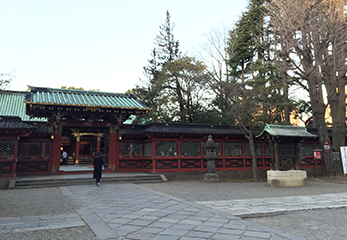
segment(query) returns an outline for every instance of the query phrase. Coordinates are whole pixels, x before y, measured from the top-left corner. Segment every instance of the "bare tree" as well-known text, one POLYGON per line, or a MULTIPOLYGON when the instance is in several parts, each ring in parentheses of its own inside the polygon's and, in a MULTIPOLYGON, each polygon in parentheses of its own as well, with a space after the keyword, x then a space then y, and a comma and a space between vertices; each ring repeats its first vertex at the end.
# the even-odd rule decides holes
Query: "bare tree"
POLYGON ((10 73, 0 73, 0 93, 4 91, 9 85, 13 78, 13 74, 12 72, 10 73))
MULTIPOLYGON (((346 45, 347 33, 345 11, 346 4, 345 0, 273 0, 268 2, 266 6, 269 13, 268 20, 273 29, 273 34, 274 42, 277 48, 276 56, 276 60, 284 73, 290 73, 294 81, 308 91, 310 99, 313 114, 317 122, 320 143, 323 147, 324 140, 329 140, 325 119, 325 114, 327 106, 323 93, 323 87, 326 91, 328 104, 330 105, 333 122, 333 145, 338 148, 345 143, 345 113, 346 109, 345 96, 345 77, 347 69, 346 61, 347 57, 346 45)), ((332 156, 325 156, 327 169, 329 172, 329 158, 332 156)))
POLYGON ((209 76, 210 76, 208 84, 213 92, 215 99, 215 106, 217 104, 218 110, 221 114, 221 119, 226 116, 228 112, 227 105, 227 97, 225 94, 225 83, 229 83, 231 79, 229 75, 229 65, 228 61, 229 57, 233 54, 235 47, 236 49, 235 41, 232 41, 233 37, 233 32, 229 30, 222 24, 220 25, 222 26, 213 28, 209 32, 204 34, 204 42, 200 45, 201 51, 200 56, 203 60, 207 66, 206 70, 209 76))

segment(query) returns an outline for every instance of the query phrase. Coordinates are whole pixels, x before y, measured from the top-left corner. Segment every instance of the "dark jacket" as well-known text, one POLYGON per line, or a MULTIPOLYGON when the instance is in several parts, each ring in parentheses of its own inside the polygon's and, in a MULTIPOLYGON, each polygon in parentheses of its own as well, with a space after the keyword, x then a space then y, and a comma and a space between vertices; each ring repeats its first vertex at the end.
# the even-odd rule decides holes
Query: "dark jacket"
POLYGON ((104 163, 103 159, 102 157, 98 157, 93 160, 94 169, 93 178, 101 178, 102 174, 102 166, 104 163))

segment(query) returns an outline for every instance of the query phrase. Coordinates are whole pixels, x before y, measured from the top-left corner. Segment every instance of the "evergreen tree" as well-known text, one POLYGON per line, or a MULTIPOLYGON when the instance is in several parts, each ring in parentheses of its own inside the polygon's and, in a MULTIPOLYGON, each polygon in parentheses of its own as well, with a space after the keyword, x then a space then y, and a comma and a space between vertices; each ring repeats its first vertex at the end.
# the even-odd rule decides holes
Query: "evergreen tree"
POLYGON ((194 58, 187 56, 181 56, 179 48, 179 41, 175 39, 173 34, 174 24, 171 24, 171 18, 168 10, 166 16, 166 20, 164 24, 160 26, 159 33, 156 37, 154 42, 156 46, 151 53, 152 58, 148 61, 148 65, 144 67, 144 72, 147 78, 143 86, 138 86, 131 91, 139 97, 139 99, 152 109, 146 117, 151 121, 162 122, 171 122, 175 121, 182 122, 204 122, 208 121, 206 116, 214 116, 210 114, 203 116, 203 112, 209 113, 211 111, 205 101, 207 100, 206 95, 202 92, 205 87, 207 80, 206 67, 202 62, 198 61, 194 58))
POLYGON ((148 106, 150 106, 152 109, 146 117, 150 120, 155 121, 168 121, 171 119, 170 112, 165 105, 168 104, 168 99, 166 93, 163 93, 161 85, 159 82, 161 72, 164 66, 180 57, 179 42, 173 35, 174 24, 171 23, 171 17, 168 10, 166 13, 166 19, 164 24, 160 25, 159 30, 159 35, 157 35, 154 42, 155 46, 151 53, 151 59, 148 60, 147 66, 144 66, 144 74, 146 78, 141 85, 137 85, 135 89, 132 90, 139 98, 142 101, 148 106))

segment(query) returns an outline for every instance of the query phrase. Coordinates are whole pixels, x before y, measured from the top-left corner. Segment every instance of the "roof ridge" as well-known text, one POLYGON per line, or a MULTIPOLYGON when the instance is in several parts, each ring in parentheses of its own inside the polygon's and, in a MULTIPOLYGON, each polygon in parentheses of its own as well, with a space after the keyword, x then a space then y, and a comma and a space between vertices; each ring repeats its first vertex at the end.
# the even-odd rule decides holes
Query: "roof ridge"
POLYGON ((26 94, 30 92, 28 91, 24 91, 10 90, 2 90, 0 93, 1 94, 12 94, 14 93, 19 94, 26 94))
POLYGON ((160 125, 164 125, 168 126, 173 125, 180 125, 192 127, 203 127, 210 126, 222 128, 235 128, 235 127, 239 128, 238 126, 234 125, 219 124, 207 123, 190 123, 172 122, 154 122, 150 123, 145 124, 147 125, 155 124, 160 125))
POLYGON ((100 91, 87 90, 77 89, 72 89, 56 88, 42 87, 38 87, 30 86, 32 92, 40 91, 57 92, 65 92, 86 93, 96 95, 115 95, 120 96, 135 97, 136 99, 136 95, 135 94, 123 93, 108 92, 100 91))
POLYGON ((273 124, 266 124, 267 126, 272 127, 288 128, 306 128, 305 126, 301 126, 287 125, 273 124))

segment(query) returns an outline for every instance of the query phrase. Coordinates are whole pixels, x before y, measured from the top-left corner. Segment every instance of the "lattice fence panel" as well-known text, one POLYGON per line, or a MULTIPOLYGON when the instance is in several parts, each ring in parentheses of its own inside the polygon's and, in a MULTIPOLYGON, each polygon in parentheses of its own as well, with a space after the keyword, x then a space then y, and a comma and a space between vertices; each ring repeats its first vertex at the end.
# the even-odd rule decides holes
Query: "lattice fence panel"
POLYGON ((46 161, 44 162, 19 162, 17 163, 17 167, 16 171, 19 173, 32 172, 47 172, 48 170, 48 162, 46 161))
POLYGON ((152 157, 152 142, 147 142, 149 143, 145 143, 144 146, 144 157, 152 157))
POLYGON ((245 159, 245 167, 252 167, 252 159, 245 159))
POLYGON ((302 161, 301 165, 304 166, 314 166, 314 164, 315 160, 313 159, 304 159, 304 161, 302 161))
POLYGON ((257 167, 263 167, 263 160, 261 159, 257 159, 257 167))
POLYGON ((264 143, 264 155, 267 156, 271 156, 270 146, 269 143, 264 143))
POLYGON ((7 158, 11 158, 13 156, 14 146, 14 141, 8 140, 1 140, 0 143, 0 158, 6 159, 7 158))
POLYGON ((226 159, 225 162, 226 167, 229 168, 242 168, 243 166, 243 159, 230 159, 232 160, 226 159))
POLYGON ((288 155, 294 156, 296 155, 295 148, 295 144, 293 143, 285 143, 281 142, 280 144, 279 142, 278 152, 279 150, 279 155, 285 155, 290 156, 288 155))
POLYGON ((0 162, 0 174, 11 174, 12 172, 12 162, 0 162))
POLYGON ((181 156, 188 157, 194 157, 199 156, 201 155, 201 151, 200 142, 181 142, 181 146, 180 153, 181 151, 181 156))
POLYGON ((119 152, 120 157, 130 157, 130 143, 122 142, 121 144, 120 142, 119 149, 120 147, 119 152))
POLYGON ((305 143, 301 145, 300 148, 300 154, 303 156, 312 156, 313 154, 313 144, 311 143, 305 143))
POLYGON ((29 143, 21 143, 20 146, 20 156, 25 158, 26 157, 41 157, 42 155, 42 144, 44 143, 37 143, 31 142, 29 143))
POLYGON ((242 143, 238 143, 232 142, 234 143, 228 142, 226 142, 225 145, 225 156, 243 156, 243 154, 242 143))
POLYGON ((143 156, 142 143, 131 143, 123 142, 121 143, 120 144, 120 157, 127 157, 132 158, 141 157, 143 156))
POLYGON ((46 143, 45 146, 45 157, 48 157, 49 155, 49 143, 46 143))
MULTIPOLYGON (((262 156, 262 152, 261 143, 254 143, 255 153, 256 151, 256 156, 262 156)), ((246 156, 251 156, 251 152, 250 150, 249 143, 245 143, 245 146, 246 156)))
POLYGON ((121 160, 119 161, 120 165, 119 164, 120 168, 121 169, 141 169, 142 167, 141 161, 131 160, 124 160, 126 161, 121 160))
POLYGON ((131 143, 131 156, 134 157, 143 157, 143 147, 142 143, 131 143))
POLYGON ((271 167, 271 158, 266 158, 265 161, 265 167, 271 167))
POLYGON ((156 163, 156 168, 159 169, 177 169, 178 167, 178 162, 175 158, 174 160, 157 160, 156 163))
MULTIPOLYGON (((215 151, 216 151, 217 158, 218 157, 222 155, 222 142, 214 142, 218 144, 218 145, 215 151)), ((207 149, 203 148, 203 154, 206 155, 206 150, 207 149)))
POLYGON ((152 160, 121 160, 119 161, 120 165, 120 169, 152 169, 152 160))
POLYGON ((156 143, 156 156, 167 157, 177 156, 177 142, 168 142, 160 141, 156 143))
POLYGON ((199 159, 182 159, 181 162, 181 168, 201 168, 201 160, 199 159))

